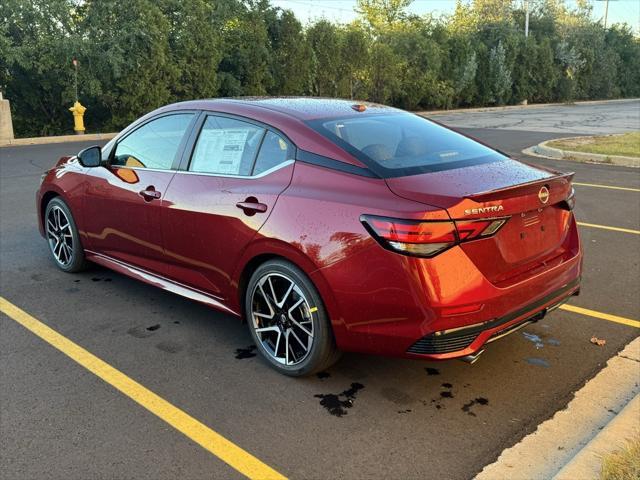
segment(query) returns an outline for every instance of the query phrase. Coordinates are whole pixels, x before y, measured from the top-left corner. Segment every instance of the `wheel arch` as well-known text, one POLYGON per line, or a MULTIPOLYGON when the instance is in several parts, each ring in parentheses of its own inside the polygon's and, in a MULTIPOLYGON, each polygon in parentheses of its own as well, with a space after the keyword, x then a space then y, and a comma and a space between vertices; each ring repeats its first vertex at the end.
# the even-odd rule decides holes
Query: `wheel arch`
POLYGON ((62 197, 62 194, 56 190, 50 189, 41 194, 39 201, 38 208, 38 214, 39 222, 38 226, 42 236, 45 237, 45 217, 46 209, 51 200, 57 197, 62 197))
POLYGON ((59 192, 52 190, 48 190, 50 191, 45 192, 42 196, 40 207, 41 219, 41 223, 44 224, 44 215, 48 204, 53 198, 61 196, 59 192))
POLYGON ((279 259, 289 262, 301 270, 317 289, 329 317, 335 333, 337 321, 341 319, 332 290, 319 269, 310 257, 298 249, 285 242, 270 239, 269 243, 263 242, 258 246, 249 247, 243 256, 243 261, 239 262, 240 267, 236 271, 233 282, 236 286, 236 298, 238 310, 241 314, 242 321, 245 322, 244 299, 245 291, 251 276, 259 266, 270 260, 279 259))

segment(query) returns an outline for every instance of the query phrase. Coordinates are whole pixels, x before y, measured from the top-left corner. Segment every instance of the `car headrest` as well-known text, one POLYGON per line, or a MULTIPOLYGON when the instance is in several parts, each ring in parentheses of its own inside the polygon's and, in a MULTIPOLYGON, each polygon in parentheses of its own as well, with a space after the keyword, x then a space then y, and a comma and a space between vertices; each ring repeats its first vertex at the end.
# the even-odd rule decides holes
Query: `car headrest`
POLYGON ((424 155, 428 150, 428 145, 426 140, 420 137, 407 137, 402 140, 399 143, 396 150, 396 156, 401 157, 409 156, 410 157, 414 157, 424 155))
POLYGON ((365 147, 360 151, 375 161, 384 161, 389 159, 393 157, 392 153, 388 147, 382 144, 372 144, 365 147))

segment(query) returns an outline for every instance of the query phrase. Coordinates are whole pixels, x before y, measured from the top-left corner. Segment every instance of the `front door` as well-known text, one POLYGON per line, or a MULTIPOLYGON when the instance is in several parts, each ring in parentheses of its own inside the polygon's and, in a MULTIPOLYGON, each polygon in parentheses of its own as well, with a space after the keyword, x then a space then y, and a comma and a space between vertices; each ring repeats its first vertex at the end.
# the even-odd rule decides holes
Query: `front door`
POLYGON ((162 242, 161 211, 165 205, 165 193, 175 173, 183 143, 190 126, 195 117, 195 113, 176 113, 155 118, 118 140, 111 153, 107 167, 90 169, 85 198, 85 232, 90 249, 97 252, 157 274, 166 275, 166 268, 162 242))
POLYGON ((263 126, 229 117, 210 115, 205 120, 194 147, 187 171, 178 171, 164 197, 169 207, 163 210, 164 240, 170 277, 184 284, 225 299, 231 290, 230 278, 243 251, 269 216, 279 195, 289 185, 293 172, 294 150, 290 142, 281 135, 263 126))

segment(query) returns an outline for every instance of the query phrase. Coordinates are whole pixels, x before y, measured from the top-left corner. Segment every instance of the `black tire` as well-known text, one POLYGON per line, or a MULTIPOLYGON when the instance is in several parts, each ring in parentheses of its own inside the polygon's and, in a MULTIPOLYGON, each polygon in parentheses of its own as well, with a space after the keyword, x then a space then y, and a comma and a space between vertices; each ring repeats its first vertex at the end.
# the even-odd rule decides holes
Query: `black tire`
POLYGON ((57 267, 62 270, 69 273, 74 273, 86 269, 88 265, 73 216, 67 204, 59 197, 55 197, 46 206, 44 217, 44 227, 50 255, 57 267), (64 235, 64 242, 69 242, 63 248, 59 243, 64 235), (61 220, 56 226, 56 217, 62 219, 60 212, 64 215, 64 220, 61 220), (65 220, 68 226, 61 229, 57 227, 64 224, 65 220))
POLYGON ((340 353, 337 349, 328 315, 318 292, 314 285, 298 267, 284 260, 277 259, 268 261, 258 267, 250 278, 245 293, 245 310, 249 331, 262 357, 272 368, 285 375, 296 377, 310 375, 328 368, 339 359, 340 353), (270 299, 270 307, 262 294, 270 279, 276 286, 283 285, 282 291, 287 290, 286 282, 291 281, 294 285, 286 295, 275 294, 275 302, 272 294, 266 294, 270 299), (277 331, 257 333, 256 328, 273 328, 272 324, 278 321, 277 317, 281 319, 277 331), (272 313, 272 318, 256 317, 255 312, 262 311, 270 315, 272 309, 282 313, 272 313), (287 352, 284 359, 278 359, 278 353, 283 351, 282 341, 292 343, 286 343, 287 352), (290 307, 301 300, 301 305, 288 310, 290 307), (308 347, 305 353, 301 353, 304 349, 305 339, 308 347), (300 360, 295 358, 296 348, 300 356, 300 360), (313 335, 305 336, 308 329, 313 335), (284 299, 279 302, 277 296, 284 299), (276 303, 283 303, 281 308, 276 303), (286 363, 291 360, 291 364, 286 363))

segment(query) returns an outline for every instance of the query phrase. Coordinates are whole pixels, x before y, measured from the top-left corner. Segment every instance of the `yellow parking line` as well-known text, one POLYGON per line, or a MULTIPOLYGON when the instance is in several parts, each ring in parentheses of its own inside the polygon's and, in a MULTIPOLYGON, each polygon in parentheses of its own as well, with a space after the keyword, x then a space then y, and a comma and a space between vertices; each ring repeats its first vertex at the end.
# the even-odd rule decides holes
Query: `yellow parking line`
POLYGON ((586 183, 572 182, 572 185, 599 188, 612 189, 616 190, 629 191, 640 192, 640 189, 627 187, 621 187, 605 185, 595 184, 586 183))
POLYGON ((251 479, 287 479, 252 455, 178 408, 62 335, 14 305, 0 296, 0 311, 66 355, 86 369, 167 423, 242 474, 251 479))
POLYGON ((558 308, 571 312, 589 316, 596 318, 602 319, 621 324, 637 328, 640 328, 640 321, 630 319, 618 316, 595 311, 567 304, 563 304, 558 308))
POLYGON ((608 230, 621 232, 635 234, 640 234, 640 230, 635 230, 617 227, 606 226, 602 225, 586 223, 582 222, 578 222, 576 223, 580 226, 595 228, 608 230))

